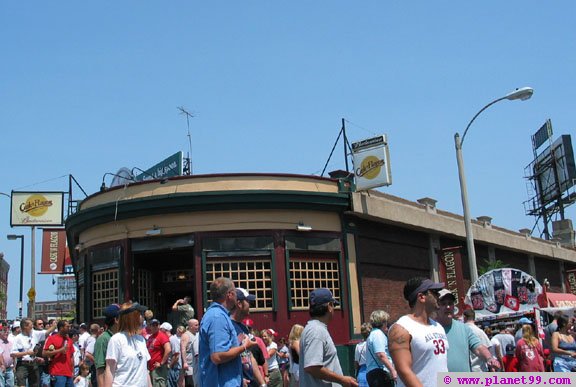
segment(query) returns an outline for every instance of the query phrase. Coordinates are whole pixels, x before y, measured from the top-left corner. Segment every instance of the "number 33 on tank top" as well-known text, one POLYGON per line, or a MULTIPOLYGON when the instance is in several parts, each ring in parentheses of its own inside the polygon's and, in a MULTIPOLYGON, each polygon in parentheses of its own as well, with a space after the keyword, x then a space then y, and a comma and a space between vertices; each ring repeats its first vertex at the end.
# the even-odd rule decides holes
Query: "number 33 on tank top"
POLYGON ((432 341, 435 347, 434 352, 435 355, 444 354, 446 351, 444 340, 440 339, 436 339, 432 341))

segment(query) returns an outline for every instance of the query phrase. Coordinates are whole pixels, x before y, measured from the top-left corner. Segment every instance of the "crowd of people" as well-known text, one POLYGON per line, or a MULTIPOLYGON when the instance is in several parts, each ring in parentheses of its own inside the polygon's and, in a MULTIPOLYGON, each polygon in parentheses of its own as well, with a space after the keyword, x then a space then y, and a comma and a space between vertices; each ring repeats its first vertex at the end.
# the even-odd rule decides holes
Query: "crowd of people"
POLYGON ((496 329, 489 327, 482 329, 476 321, 475 312, 471 309, 464 310, 460 319, 455 316, 456 296, 443 285, 424 278, 411 278, 405 285, 403 294, 411 309, 410 313, 402 317, 388 329, 388 314, 380 309, 372 312, 369 323, 364 323, 361 328, 363 340, 356 346, 355 361, 357 379, 359 386, 436 386, 437 372, 576 372, 576 347, 574 323, 560 311, 555 314, 553 321, 544 328, 544 335, 539 336, 534 322, 526 317, 520 318, 514 326, 503 324, 496 329))
POLYGON ((533 321, 525 317, 520 319, 516 327, 506 326, 482 329, 476 324, 474 310, 465 310, 461 319, 455 317, 456 297, 440 283, 420 277, 407 280, 403 293, 411 311, 390 326, 390 316, 385 310, 373 310, 369 321, 361 325, 362 341, 355 347, 355 376, 344 375, 336 348, 328 330, 338 303, 329 289, 319 288, 309 293, 309 320, 305 326, 294 324, 287 338, 281 338, 273 328, 257 330, 248 314, 257 297, 222 276, 210 283, 211 302, 201 321, 196 321, 189 297, 174 302, 172 323, 155 319, 152 311, 136 302, 110 305, 103 309, 104 324, 72 325, 67 321, 48 321, 24 319, 0 330, 0 386, 112 387, 119 386, 135 387, 244 386, 257 387, 332 386, 436 386, 437 372, 572 372, 576 371, 576 344, 572 321, 559 312, 545 329, 543 337, 538 337, 533 321))

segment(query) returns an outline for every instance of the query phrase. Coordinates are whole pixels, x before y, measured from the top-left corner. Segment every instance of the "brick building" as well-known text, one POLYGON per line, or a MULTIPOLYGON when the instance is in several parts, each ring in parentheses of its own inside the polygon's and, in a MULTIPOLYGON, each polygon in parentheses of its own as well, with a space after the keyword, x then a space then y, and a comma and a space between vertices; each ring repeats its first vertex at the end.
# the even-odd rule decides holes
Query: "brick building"
POLYGON ((4 259, 4 254, 0 252, 0 320, 7 320, 7 302, 8 280, 8 275, 10 266, 4 259))
POLYGON ((45 321, 52 319, 70 319, 74 318, 76 309, 76 302, 72 300, 62 300, 60 301, 37 301, 35 304, 35 318, 37 319, 41 318, 45 321))

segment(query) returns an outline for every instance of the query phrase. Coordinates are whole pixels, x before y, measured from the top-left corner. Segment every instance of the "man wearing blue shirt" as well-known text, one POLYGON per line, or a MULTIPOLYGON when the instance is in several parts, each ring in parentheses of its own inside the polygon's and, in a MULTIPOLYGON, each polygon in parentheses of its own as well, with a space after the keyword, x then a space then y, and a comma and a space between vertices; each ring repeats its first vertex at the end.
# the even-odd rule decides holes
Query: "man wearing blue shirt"
POLYGON ((448 372, 471 372, 470 357, 470 352, 483 359, 490 366, 496 369, 500 368, 498 360, 493 357, 485 345, 483 345, 470 328, 460 321, 453 319, 455 315, 455 306, 456 298, 450 290, 446 289, 442 289, 439 293, 437 320, 444 328, 447 336, 449 345, 448 354, 448 372))
POLYGON ((229 316, 229 311, 233 309, 237 300, 236 290, 234 284, 229 278, 219 277, 210 284, 210 295, 213 301, 202 319, 199 334, 199 362, 201 385, 207 387, 237 387, 242 385, 242 371, 240 355, 248 348, 255 344, 247 337, 239 344, 235 329, 229 316))

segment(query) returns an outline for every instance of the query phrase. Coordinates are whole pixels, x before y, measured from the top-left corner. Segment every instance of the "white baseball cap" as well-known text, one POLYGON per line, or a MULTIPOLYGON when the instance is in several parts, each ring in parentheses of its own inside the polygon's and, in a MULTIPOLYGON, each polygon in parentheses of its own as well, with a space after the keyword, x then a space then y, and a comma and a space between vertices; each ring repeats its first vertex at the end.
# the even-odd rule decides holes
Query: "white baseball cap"
POLYGON ((170 323, 166 322, 165 322, 161 324, 159 328, 164 330, 171 331, 172 331, 172 325, 170 323))

